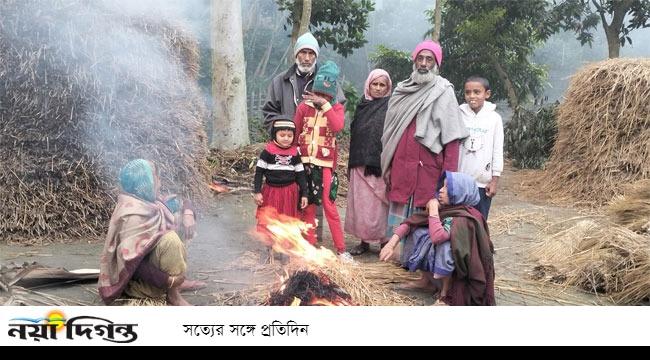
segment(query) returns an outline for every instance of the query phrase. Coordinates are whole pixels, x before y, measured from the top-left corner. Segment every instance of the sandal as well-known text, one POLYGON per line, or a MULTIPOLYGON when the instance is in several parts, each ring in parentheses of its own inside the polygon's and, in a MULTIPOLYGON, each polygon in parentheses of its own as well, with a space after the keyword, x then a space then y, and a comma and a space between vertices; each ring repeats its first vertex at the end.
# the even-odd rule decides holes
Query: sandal
POLYGON ((352 255, 355 256, 356 256, 360 255, 368 251, 370 247, 370 246, 368 243, 362 242, 360 244, 356 246, 348 252, 352 255))

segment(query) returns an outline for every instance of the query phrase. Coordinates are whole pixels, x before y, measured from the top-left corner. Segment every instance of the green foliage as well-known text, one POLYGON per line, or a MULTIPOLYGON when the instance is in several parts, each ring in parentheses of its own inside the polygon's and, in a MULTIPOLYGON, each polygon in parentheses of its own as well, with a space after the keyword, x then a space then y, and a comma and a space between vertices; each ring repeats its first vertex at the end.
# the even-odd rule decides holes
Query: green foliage
MULTIPOLYGON (((444 2, 443 13, 443 20, 441 36, 445 58, 440 72, 456 86, 458 96, 462 101, 462 92, 465 79, 473 75, 479 75, 487 78, 491 82, 493 101, 507 99, 507 78, 513 86, 517 103, 522 104, 541 94, 546 78, 546 70, 541 66, 531 62, 531 57, 535 49, 552 34, 558 31, 558 27, 549 22, 548 5, 545 0, 512 1, 508 0, 449 0, 444 2), (499 74, 497 68, 503 69, 503 74, 499 74)), ((429 23, 433 24, 433 11, 426 12, 429 23)), ((512 105, 513 99, 508 99, 512 105)))
POLYGON ((554 22, 566 30, 572 30, 576 33, 576 37, 582 45, 587 44, 591 45, 593 41, 593 33, 597 26, 606 16, 611 18, 610 25, 617 20, 621 20, 620 27, 614 23, 619 39, 620 45, 624 46, 626 42, 632 45, 632 40, 629 35, 633 30, 650 27, 650 1, 646 0, 553 0, 555 6, 551 14, 552 18, 548 20, 554 22))
POLYGON ((542 168, 549 156, 554 145, 557 133, 556 116, 557 104, 553 104, 533 111, 524 109, 520 109, 506 125, 505 130, 504 148, 507 155, 513 162, 514 166, 520 168, 542 168))
MULTIPOLYGON (((354 50, 362 47, 367 41, 364 34, 368 26, 368 14, 374 10, 374 2, 369 0, 313 0, 312 5, 312 13, 310 25, 310 29, 321 45, 330 44, 336 52, 345 57, 349 56, 354 50)), ((291 26, 300 20, 302 12, 302 0, 276 0, 281 11, 288 11, 287 25, 291 26)))
POLYGON ((410 54, 406 52, 388 48, 382 45, 379 45, 374 53, 370 54, 370 61, 376 68, 380 68, 385 70, 389 73, 394 84, 407 79, 410 75, 412 71, 412 65, 413 63, 410 54))
POLYGON ((351 82, 346 81, 343 85, 343 91, 346 98, 345 109, 346 124, 346 128, 349 128, 349 125, 353 119, 355 112, 357 106, 361 99, 361 96, 354 86, 351 82))
POLYGON ((264 143, 269 141, 270 137, 269 132, 263 123, 263 118, 259 117, 249 118, 248 124, 249 130, 249 134, 251 143, 264 143))

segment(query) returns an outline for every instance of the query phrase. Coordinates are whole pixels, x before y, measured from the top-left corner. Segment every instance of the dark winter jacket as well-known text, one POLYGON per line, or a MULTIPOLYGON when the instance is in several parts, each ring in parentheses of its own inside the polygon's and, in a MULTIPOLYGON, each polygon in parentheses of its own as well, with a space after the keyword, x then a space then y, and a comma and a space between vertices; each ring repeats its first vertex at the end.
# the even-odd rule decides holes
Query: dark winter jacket
MULTIPOLYGON (((270 131, 274 117, 278 115, 286 115, 293 119, 295 115, 296 108, 303 101, 302 96, 305 90, 311 90, 313 83, 313 78, 318 69, 318 64, 313 73, 307 78, 303 89, 298 89, 299 85, 297 71, 297 67, 294 63, 286 72, 275 77, 269 85, 267 95, 267 99, 262 109, 265 127, 270 131)), ((340 86, 337 90, 337 101, 344 106, 346 100, 340 86)))

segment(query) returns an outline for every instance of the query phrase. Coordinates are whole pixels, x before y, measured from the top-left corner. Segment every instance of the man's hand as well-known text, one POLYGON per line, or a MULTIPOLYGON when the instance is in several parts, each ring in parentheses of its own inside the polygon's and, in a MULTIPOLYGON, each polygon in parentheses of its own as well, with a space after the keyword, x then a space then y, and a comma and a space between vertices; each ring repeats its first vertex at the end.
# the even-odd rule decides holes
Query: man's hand
POLYGON ((487 184, 485 189, 486 193, 486 196, 491 198, 495 196, 497 193, 498 177, 493 177, 491 181, 487 184))
POLYGON ((301 200, 301 209, 305 209, 308 205, 308 198, 306 197, 302 197, 301 200))
POLYGON ((263 197, 261 193, 256 193, 252 195, 255 202, 258 206, 262 206, 263 204, 263 197))

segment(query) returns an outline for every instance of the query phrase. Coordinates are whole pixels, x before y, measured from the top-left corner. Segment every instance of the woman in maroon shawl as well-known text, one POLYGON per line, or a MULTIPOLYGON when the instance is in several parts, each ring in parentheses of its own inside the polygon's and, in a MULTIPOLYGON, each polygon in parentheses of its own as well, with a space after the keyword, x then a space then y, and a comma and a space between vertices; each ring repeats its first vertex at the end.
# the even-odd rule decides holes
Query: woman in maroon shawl
POLYGON ((494 290, 494 277, 493 246, 489 236, 487 224, 480 213, 473 206, 477 204, 480 198, 475 181, 470 176, 460 173, 445 171, 437 185, 437 197, 430 200, 427 206, 429 214, 413 214, 395 230, 395 234, 381 252, 380 259, 389 260, 392 256, 399 239, 409 233, 413 236, 422 233, 408 258, 407 265, 411 271, 422 270, 429 281, 439 278, 444 279, 440 302, 450 305, 495 305, 494 290))

